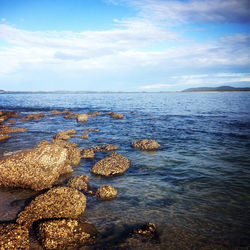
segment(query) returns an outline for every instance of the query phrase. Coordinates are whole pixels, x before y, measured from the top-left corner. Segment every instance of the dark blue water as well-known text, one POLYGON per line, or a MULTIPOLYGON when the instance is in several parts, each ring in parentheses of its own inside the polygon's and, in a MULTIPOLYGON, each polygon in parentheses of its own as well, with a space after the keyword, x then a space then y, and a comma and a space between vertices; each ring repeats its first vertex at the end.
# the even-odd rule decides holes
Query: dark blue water
MULTIPOLYGON (((17 151, 34 147, 40 141, 44 139, 52 139, 53 134, 63 130, 74 128, 81 133, 86 128, 99 128, 100 132, 89 132, 89 140, 74 138, 70 141, 79 143, 79 148, 84 148, 107 143, 115 144, 119 146, 118 152, 131 159, 132 164, 129 170, 121 176, 106 179, 92 175, 88 172, 95 162, 103 158, 109 153, 97 153, 95 160, 82 160, 80 166, 76 168, 74 175, 85 173, 91 176, 91 184, 95 187, 106 184, 112 185, 118 189, 119 197, 111 202, 101 202, 92 197, 88 197, 86 216, 110 242, 120 235, 129 225, 151 221, 157 224, 159 231, 159 240, 153 244, 155 249, 175 248, 208 247, 208 249, 223 248, 237 248, 249 246, 250 242, 249 234, 250 222, 249 208, 250 204, 250 93, 242 92, 234 93, 162 93, 118 94, 0 94, 0 109, 11 110, 19 110, 24 114, 43 112, 48 115, 52 109, 62 110, 68 109, 74 112, 86 113, 98 110, 103 113, 110 111, 123 113, 126 119, 120 120, 112 119, 108 116, 90 117, 88 123, 78 124, 75 119, 71 120, 65 119, 61 116, 46 116, 40 121, 23 122, 18 121, 15 126, 28 128, 29 132, 16 134, 6 142, 0 142, 0 157, 4 156, 17 151), (147 153, 131 148, 131 144, 135 139, 150 138, 157 140, 161 144, 161 148, 155 153, 147 153)), ((7 219, 15 214, 16 210, 8 204, 9 200, 18 198, 18 193, 4 190, 0 194, 6 202, 2 207, 0 220, 7 219), (5 213, 7 209, 13 209, 13 213, 9 212, 9 217, 5 213)), ((20 198, 25 198, 28 194, 22 193, 20 198)), ((124 242, 115 244, 132 244, 124 242)))

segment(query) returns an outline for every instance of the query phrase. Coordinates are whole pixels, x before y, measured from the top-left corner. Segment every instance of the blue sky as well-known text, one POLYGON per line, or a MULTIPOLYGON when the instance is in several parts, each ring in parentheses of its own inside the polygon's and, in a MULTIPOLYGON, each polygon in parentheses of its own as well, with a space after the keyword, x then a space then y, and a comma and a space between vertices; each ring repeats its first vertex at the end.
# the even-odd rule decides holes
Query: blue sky
POLYGON ((250 32, 250 1, 244 0, 109 0, 0 0, 0 89, 9 90, 57 90, 124 91, 167 91, 180 90, 192 87, 229 85, 234 86, 250 86, 250 62, 249 58, 250 32))

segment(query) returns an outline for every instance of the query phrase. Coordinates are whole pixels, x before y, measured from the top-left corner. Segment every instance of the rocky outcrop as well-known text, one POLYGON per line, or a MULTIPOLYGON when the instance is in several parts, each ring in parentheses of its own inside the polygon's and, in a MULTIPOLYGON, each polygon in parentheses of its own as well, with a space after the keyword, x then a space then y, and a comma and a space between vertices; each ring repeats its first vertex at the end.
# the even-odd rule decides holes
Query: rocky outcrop
POLYGON ((103 145, 99 145, 92 147, 93 151, 95 152, 110 151, 117 150, 118 148, 118 146, 113 144, 107 144, 103 145))
POLYGON ((88 148, 86 149, 82 149, 81 152, 81 158, 88 159, 93 159, 95 157, 95 153, 93 149, 92 148, 88 148))
POLYGON ((97 232, 96 228, 92 224, 85 222, 81 222, 77 220, 67 219, 61 219, 59 220, 53 220, 40 223, 38 227, 38 236, 44 248, 49 249, 76 249, 80 245, 84 244, 89 244, 93 242, 97 232))
POLYGON ((80 175, 78 175, 74 177, 73 177, 68 181, 67 186, 74 188, 78 190, 82 190, 87 191, 89 190, 89 176, 84 174, 80 175))
POLYGON ((76 219, 79 215, 85 211, 86 205, 86 198, 84 194, 75 189, 67 187, 58 187, 51 189, 45 193, 38 196, 27 206, 25 208, 18 216, 17 223, 25 227, 30 228, 35 221, 43 219, 58 218, 69 218, 76 219))
POLYGON ((91 168, 91 172, 94 174, 106 176, 111 176, 124 173, 129 167, 130 165, 130 160, 125 157, 121 154, 117 154, 115 151, 108 156, 99 161, 91 168))
POLYGON ((133 147, 141 150, 152 151, 157 150, 160 146, 160 144, 154 140, 150 139, 141 139, 143 140, 138 140, 133 142, 131 145, 133 147))
POLYGON ((37 148, 14 154, 0 160, 0 186, 11 187, 15 187, 28 188, 36 190, 41 190, 46 188, 50 188, 58 179, 60 175, 73 172, 73 168, 68 164, 72 163, 72 159, 70 158, 72 154, 69 150, 58 145, 53 144, 51 145, 44 145, 37 148))
POLYGON ((63 140, 68 140, 72 138, 70 137, 73 137, 77 132, 76 130, 72 129, 64 131, 58 133, 53 136, 54 139, 63 140))
POLYGON ((88 115, 86 114, 79 114, 77 117, 77 122, 83 123, 81 122, 87 122, 88 120, 88 115))
POLYGON ((109 200, 117 197, 117 190, 113 187, 109 185, 105 185, 107 186, 103 186, 99 187, 96 193, 96 196, 101 199, 104 200, 109 200))

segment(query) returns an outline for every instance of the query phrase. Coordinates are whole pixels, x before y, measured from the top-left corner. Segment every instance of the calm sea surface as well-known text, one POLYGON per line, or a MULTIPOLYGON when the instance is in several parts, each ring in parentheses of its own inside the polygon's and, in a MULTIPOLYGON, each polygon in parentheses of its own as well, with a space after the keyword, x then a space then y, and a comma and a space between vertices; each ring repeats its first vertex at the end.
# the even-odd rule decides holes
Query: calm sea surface
MULTIPOLYGON (((50 140, 56 132, 74 128, 81 133, 86 128, 99 128, 99 132, 90 131, 88 141, 76 137, 70 140, 78 143, 81 149, 102 144, 115 144, 119 146, 117 152, 121 153, 132 161, 131 167, 123 175, 111 178, 104 178, 92 175, 89 171, 94 163, 106 156, 109 152, 98 152, 94 160, 82 160, 80 166, 75 168, 74 176, 82 173, 90 175, 92 187, 109 184, 117 188, 119 195, 117 199, 110 201, 100 201, 92 197, 87 197, 86 219, 95 225, 102 235, 101 246, 111 249, 118 246, 126 248, 162 249, 205 248, 209 249, 232 248, 246 248, 250 246, 250 115, 250 93, 217 93, 172 93, 92 94, 0 94, 0 110, 19 110, 24 114, 43 112, 48 115, 52 109, 60 110, 69 109, 70 111, 83 113, 97 111, 104 113, 110 111, 123 113, 126 119, 120 120, 112 119, 108 116, 90 117, 88 123, 78 124, 75 119, 65 119, 61 116, 47 116, 38 121, 23 122, 17 121, 16 126, 28 128, 28 132, 16 134, 6 142, 0 142, 0 157, 6 156, 12 153, 35 147, 38 142, 44 139, 50 140), (129 227, 150 221, 157 225, 159 236, 154 242, 137 243, 124 236, 129 227), (156 139, 162 146, 156 153, 143 152, 130 147, 132 141, 145 138, 156 139)), ((0 221, 12 220, 24 205, 26 199, 35 193, 28 191, 2 189, 0 193, 0 221)))

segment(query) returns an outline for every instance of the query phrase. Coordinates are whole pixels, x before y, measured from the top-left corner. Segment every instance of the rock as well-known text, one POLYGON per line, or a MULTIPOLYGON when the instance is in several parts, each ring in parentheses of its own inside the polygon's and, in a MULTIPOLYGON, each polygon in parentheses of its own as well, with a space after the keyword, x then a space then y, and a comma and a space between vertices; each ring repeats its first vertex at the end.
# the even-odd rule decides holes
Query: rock
POLYGON ((124 173, 129 167, 130 165, 130 160, 125 157, 121 154, 117 154, 115 151, 108 156, 99 161, 91 168, 91 172, 98 175, 109 176, 111 176, 124 173))
POLYGON ((95 153, 93 149, 91 148, 87 149, 82 149, 81 152, 81 158, 88 159, 93 159, 95 157, 95 153))
POLYGON ((65 140, 66 140, 70 139, 73 135, 77 133, 77 131, 73 129, 68 130, 64 131, 58 133, 53 136, 54 139, 65 140))
POLYGON ((14 154, 0 160, 0 187, 4 186, 7 187, 14 187, 29 188, 35 190, 40 190, 52 187, 53 183, 57 181, 60 175, 73 172, 73 168, 68 164, 71 163, 71 152, 67 149, 54 144, 41 146, 37 148, 14 154))
POLYGON ((105 185, 107 186, 103 186, 99 187, 96 193, 96 196, 101 199, 104 200, 109 200, 117 197, 117 190, 113 187, 109 185, 105 185))
POLYGON ((11 120, 6 121, 9 123, 16 123, 16 120, 15 119, 11 119, 11 120))
POLYGON ((74 188, 78 190, 81 190, 88 191, 89 187, 89 176, 84 174, 80 175, 78 175, 74 177, 71 178, 67 184, 67 186, 74 188))
POLYGON ((111 115, 112 118, 117 119, 123 119, 124 117, 124 115, 120 113, 116 113, 112 112, 111 115))
POLYGON ((92 244, 97 233, 96 228, 92 224, 85 222, 81 222, 77 220, 67 219, 61 219, 59 220, 53 220, 40 223, 38 227, 38 236, 44 248, 49 249, 76 249, 78 245, 86 244, 92 244))
POLYGON ((61 115, 63 113, 60 111, 56 110, 52 110, 51 113, 51 115, 61 115))
POLYGON ((5 250, 12 249, 30 249, 29 246, 29 233, 28 229, 20 225, 16 224, 12 223, 14 224, 1 224, 0 227, 0 249, 7 249, 5 250))
POLYGON ((104 145, 100 145, 92 147, 92 148, 94 151, 95 152, 110 151, 117 150, 118 148, 118 146, 111 144, 106 144, 104 145))
POLYGON ((99 129, 91 128, 87 128, 84 130, 90 131, 99 132, 100 130, 99 129))
POLYGON ((82 136, 79 137, 82 139, 88 139, 88 132, 83 132, 82 136))
POLYGON ((1 133, 14 133, 25 132, 29 130, 26 128, 12 128, 8 127, 10 128, 4 127, 6 128, 2 128, 1 133))
POLYGON ((68 113, 64 113, 67 114, 63 117, 66 119, 76 119, 77 118, 77 114, 70 111, 66 112, 68 113))
POLYGON ((44 140, 43 140, 39 142, 37 146, 38 147, 49 145, 50 145, 48 141, 44 140))
POLYGON ((150 222, 146 224, 139 227, 140 228, 135 229, 133 233, 136 234, 140 235, 145 236, 148 238, 151 238, 155 236, 156 232, 156 225, 153 223, 150 222))
POLYGON ((0 141, 9 139, 10 137, 11 139, 11 136, 7 134, 4 134, 0 133, 0 141))
POLYGON ((131 145, 133 147, 141 150, 145 150, 150 151, 157 150, 160 146, 160 144, 154 140, 150 139, 141 139, 143 140, 138 140, 133 142, 131 145))
POLYGON ((100 116, 102 114, 98 111, 93 111, 95 112, 90 113, 92 112, 88 112, 87 115, 90 117, 100 116))
POLYGON ((87 122, 88 120, 88 115, 86 114, 79 114, 77 117, 77 122, 83 123, 81 122, 87 122))
POLYGON ((36 113, 34 114, 30 114, 28 115, 23 119, 20 121, 27 121, 40 120, 42 116, 43 117, 46 115, 43 113, 36 113))
POLYGON ((45 193, 38 196, 27 206, 25 208, 18 216, 17 223, 26 227, 30 228, 35 221, 43 219, 58 218, 70 218, 75 219, 81 214, 85 211, 86 205, 86 198, 84 194, 75 189, 68 187, 57 187, 51 189, 45 193))

